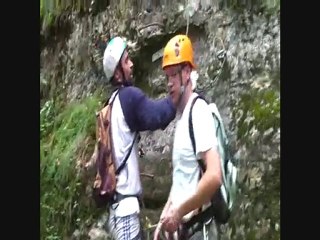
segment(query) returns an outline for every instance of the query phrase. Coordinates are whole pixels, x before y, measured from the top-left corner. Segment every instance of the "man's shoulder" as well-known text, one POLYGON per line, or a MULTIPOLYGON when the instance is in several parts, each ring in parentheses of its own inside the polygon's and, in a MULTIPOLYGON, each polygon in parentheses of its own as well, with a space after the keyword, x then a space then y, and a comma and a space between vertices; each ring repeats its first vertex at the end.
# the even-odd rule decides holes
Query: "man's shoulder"
POLYGON ((191 97, 191 99, 190 110, 192 107, 192 111, 195 111, 200 112, 204 110, 206 110, 204 111, 210 110, 209 107, 207 100, 202 96, 196 93, 193 93, 191 97), (193 107, 192 105, 193 103, 193 107))
POLYGON ((199 120, 203 122, 204 121, 211 120, 212 116, 212 112, 210 107, 208 103, 205 99, 200 98, 196 100, 192 109, 192 119, 195 119, 195 121, 199 121, 199 120), (205 120, 206 119, 208 120, 205 120))
POLYGON ((132 106, 132 104, 135 104, 141 100, 145 95, 142 90, 136 87, 132 86, 127 86, 129 87, 125 87, 120 91, 119 96, 121 104, 128 105, 132 106))
POLYGON ((129 94, 138 95, 142 95, 144 94, 142 90, 140 88, 133 86, 126 86, 128 87, 123 87, 125 88, 121 89, 121 93, 129 94))

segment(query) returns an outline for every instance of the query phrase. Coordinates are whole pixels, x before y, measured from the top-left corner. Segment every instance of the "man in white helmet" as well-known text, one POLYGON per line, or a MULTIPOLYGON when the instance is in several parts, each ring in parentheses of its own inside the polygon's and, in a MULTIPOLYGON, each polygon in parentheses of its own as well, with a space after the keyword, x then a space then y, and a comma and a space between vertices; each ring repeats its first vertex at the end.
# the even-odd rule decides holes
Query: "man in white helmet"
MULTIPOLYGON (((135 132, 150 130, 165 129, 171 121, 175 118, 176 110, 176 105, 170 96, 159 100, 154 100, 150 99, 138 88, 133 86, 132 78, 133 64, 128 55, 127 46, 126 42, 120 37, 114 37, 108 44, 105 50, 103 60, 103 66, 108 81, 118 89, 111 95, 110 102, 114 98, 111 121, 112 138, 114 145, 115 163, 117 168, 128 152, 135 138, 135 132)), ((110 206, 110 212, 107 229, 115 239, 142 239, 142 234, 139 219, 140 208, 138 199, 142 192, 138 160, 138 153, 137 142, 135 142, 124 169, 119 173, 116 189, 116 200, 110 206)))

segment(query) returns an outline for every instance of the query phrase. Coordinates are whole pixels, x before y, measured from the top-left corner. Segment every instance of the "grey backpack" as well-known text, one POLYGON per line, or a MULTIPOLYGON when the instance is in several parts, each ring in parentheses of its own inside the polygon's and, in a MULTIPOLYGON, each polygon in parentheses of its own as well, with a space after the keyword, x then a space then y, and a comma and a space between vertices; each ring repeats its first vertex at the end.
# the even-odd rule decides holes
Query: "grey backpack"
MULTIPOLYGON (((236 196, 237 186, 237 174, 238 170, 236 166, 232 155, 230 151, 229 142, 224 126, 222 119, 215 103, 210 103, 209 106, 211 110, 216 130, 216 136, 218 140, 218 145, 219 153, 221 157, 222 175, 223 179, 222 184, 219 190, 212 198, 211 212, 217 222, 223 224, 229 220, 230 216, 236 196)), ((194 153, 196 153, 196 143, 194 137, 192 119, 192 109, 195 102, 198 98, 200 98, 206 101, 204 98, 199 95, 192 100, 189 117, 189 132, 191 140, 193 147, 194 153)), ((205 167, 202 160, 198 160, 198 161, 203 173, 205 171, 205 167)))

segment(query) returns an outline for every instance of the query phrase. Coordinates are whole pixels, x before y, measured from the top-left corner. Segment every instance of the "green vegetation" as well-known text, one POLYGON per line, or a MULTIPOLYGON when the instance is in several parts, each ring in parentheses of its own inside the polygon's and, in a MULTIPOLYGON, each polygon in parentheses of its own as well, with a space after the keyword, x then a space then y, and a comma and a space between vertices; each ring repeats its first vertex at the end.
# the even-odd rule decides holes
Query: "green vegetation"
POLYGON ((40 194, 40 208, 41 212, 40 221, 40 233, 41 239, 62 239, 66 236, 70 236, 75 228, 84 228, 86 224, 90 224, 95 212, 89 197, 85 193, 85 189, 88 183, 88 175, 85 179, 81 170, 81 164, 85 164, 93 150, 95 134, 95 112, 100 107, 98 94, 79 102, 75 102, 70 104, 63 109, 59 109, 59 106, 52 101, 48 101, 43 107, 40 112, 40 183, 41 187, 40 194))
POLYGON ((221 3, 222 5, 238 11, 242 11, 244 9, 256 11, 260 12, 260 11, 264 12, 268 14, 272 14, 276 13, 280 11, 280 0, 256 0, 246 1, 236 0, 232 0, 230 1, 224 1, 221 3))
POLYGON ((251 90, 249 93, 243 94, 241 99, 237 106, 238 111, 235 112, 237 116, 232 116, 238 119, 238 139, 247 139, 252 133, 253 128, 262 133, 271 128, 275 131, 280 127, 280 99, 279 94, 275 91, 271 89, 264 90, 251 90))
POLYGON ((40 17, 43 29, 49 26, 54 22, 55 18, 65 11, 80 12, 88 12, 90 5, 91 1, 87 0, 54 0, 56 1, 48 0, 40 0, 40 17))
POLYGON ((238 126, 237 137, 239 144, 245 146, 246 150, 242 164, 240 168, 240 177, 239 182, 240 192, 233 218, 229 225, 230 228, 225 233, 222 240, 231 239, 280 239, 280 153, 280 148, 275 140, 277 134, 280 128, 280 96, 277 87, 279 79, 276 74, 271 82, 276 86, 261 88, 250 88, 242 94, 234 109, 232 117, 238 126))
MULTIPOLYGON (((44 74, 45 78, 41 78, 41 90, 40 131, 40 154, 41 158, 40 167, 40 208, 41 212, 40 221, 40 233, 41 239, 69 239, 75 229, 79 229, 81 235, 86 235, 93 222, 97 222, 98 211, 93 207, 86 188, 91 186, 90 181, 92 180, 82 169, 82 164, 88 160, 92 152, 94 141, 95 112, 100 106, 98 94, 80 101, 69 104, 66 97, 67 93, 65 86, 66 62, 59 59, 60 64, 55 64, 55 69, 51 72, 44 74)), ((241 89, 242 94, 239 102, 234 106, 232 120, 236 121, 237 127, 237 139, 240 145, 245 146, 247 151, 241 171, 242 178, 237 210, 225 233, 225 239, 280 239, 279 223, 280 215, 280 163, 278 146, 270 140, 280 128, 280 113, 279 76, 276 71, 275 76, 270 76, 272 80, 271 87, 263 89, 241 89)), ((77 12, 88 12, 89 1, 58 1, 40 0, 40 14, 41 20, 40 29, 55 24, 62 13, 77 12)), ((280 0, 265 0, 261 1, 253 0, 251 5, 255 11, 274 14, 280 10, 280 0)), ((157 94, 152 86, 138 78, 137 85, 155 98, 157 94)), ((227 7, 238 10, 253 9, 240 4, 244 1, 232 1, 227 7)), ((120 7, 113 6, 118 17, 124 17, 124 13, 120 7)), ((121 7, 130 9, 129 0, 121 0, 121 7)), ((147 217, 142 220, 145 227, 151 229, 151 224, 147 217)), ((62 30, 50 32, 50 38, 46 38, 47 43, 56 34, 60 34, 62 30)), ((138 55, 140 64, 146 64, 139 59, 147 59, 138 55)), ((150 216, 152 214, 148 211, 146 216, 150 216)), ((108 1, 93 1, 105 3, 108 1)), ((100 11, 103 7, 97 7, 100 11)), ((161 213, 156 212, 157 216, 161 213)))
POLYGON ((40 15, 41 17, 49 13, 56 15, 60 14, 63 11, 68 10, 80 12, 81 11, 87 11, 89 10, 90 2, 92 1, 86 0, 54 0, 56 1, 48 0, 40 0, 40 15))

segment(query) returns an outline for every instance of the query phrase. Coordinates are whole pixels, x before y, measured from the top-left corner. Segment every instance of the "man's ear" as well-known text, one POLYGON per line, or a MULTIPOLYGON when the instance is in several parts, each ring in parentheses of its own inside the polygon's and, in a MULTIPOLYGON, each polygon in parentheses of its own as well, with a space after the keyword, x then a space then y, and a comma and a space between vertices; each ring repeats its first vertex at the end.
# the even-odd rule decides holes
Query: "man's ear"
POLYGON ((190 76, 191 75, 192 67, 191 69, 190 65, 187 65, 185 66, 186 74, 190 76))
POLYGON ((187 65, 188 73, 191 74, 192 70, 192 68, 190 64, 187 65))
POLYGON ((120 77, 120 72, 118 66, 115 70, 114 74, 114 78, 116 82, 118 82, 120 77))

